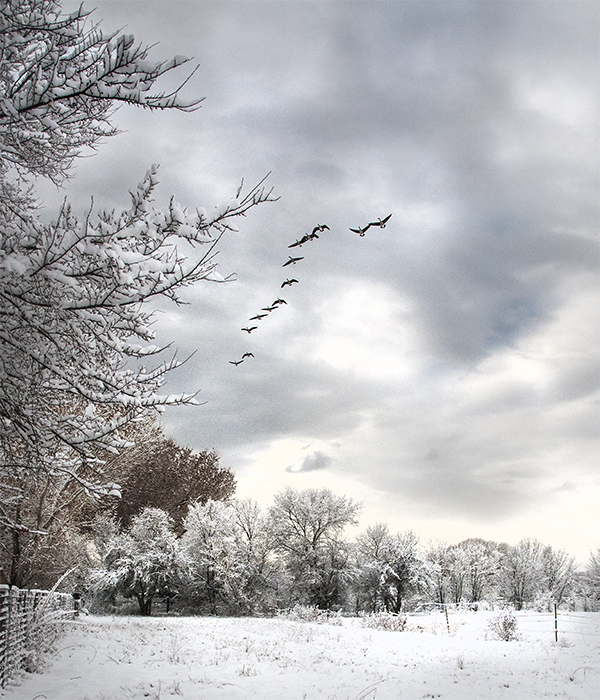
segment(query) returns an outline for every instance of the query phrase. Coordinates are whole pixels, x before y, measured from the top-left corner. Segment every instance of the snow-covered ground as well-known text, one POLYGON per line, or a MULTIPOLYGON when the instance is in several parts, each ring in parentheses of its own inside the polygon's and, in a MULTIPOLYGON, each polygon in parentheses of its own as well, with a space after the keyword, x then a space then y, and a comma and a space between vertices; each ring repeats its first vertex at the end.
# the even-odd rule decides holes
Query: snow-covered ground
POLYGON ((4 689, 5 700, 123 700, 133 698, 207 700, 412 700, 434 698, 445 700, 534 700, 540 698, 566 698, 570 700, 597 700, 600 696, 600 613, 568 613, 559 616, 559 643, 554 642, 554 616, 528 613, 517 616, 522 640, 511 643, 486 639, 486 623, 491 613, 456 613, 450 616, 450 635, 443 614, 409 617, 408 631, 396 632, 363 628, 359 619, 343 619, 339 625, 298 622, 286 619, 86 617, 70 622, 68 634, 60 640, 43 673, 22 676, 20 683, 4 689))

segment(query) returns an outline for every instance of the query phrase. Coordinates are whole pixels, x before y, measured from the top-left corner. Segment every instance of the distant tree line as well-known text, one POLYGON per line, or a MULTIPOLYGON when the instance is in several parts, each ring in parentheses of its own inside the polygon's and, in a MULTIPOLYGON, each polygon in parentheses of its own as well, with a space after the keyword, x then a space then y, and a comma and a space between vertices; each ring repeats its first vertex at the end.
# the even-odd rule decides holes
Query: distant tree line
POLYGON ((171 513, 149 506, 131 518, 129 526, 119 528, 116 517, 97 521, 93 545, 102 564, 89 572, 85 582, 88 600, 100 611, 132 610, 126 600, 134 600, 140 613, 151 614, 153 601, 160 600, 161 606, 189 613, 219 615, 267 615, 299 605, 354 614, 381 612, 398 613, 454 605, 472 608, 502 606, 548 610, 555 604, 585 610, 600 610, 600 550, 592 556, 586 571, 578 571, 572 556, 529 537, 513 545, 471 538, 454 545, 439 543, 423 546, 413 532, 393 533, 382 522, 369 527, 352 541, 344 535, 348 527, 356 524, 360 506, 352 500, 325 490, 296 490, 288 488, 275 496, 273 505, 264 512, 249 499, 209 500, 191 503, 180 527, 171 513))

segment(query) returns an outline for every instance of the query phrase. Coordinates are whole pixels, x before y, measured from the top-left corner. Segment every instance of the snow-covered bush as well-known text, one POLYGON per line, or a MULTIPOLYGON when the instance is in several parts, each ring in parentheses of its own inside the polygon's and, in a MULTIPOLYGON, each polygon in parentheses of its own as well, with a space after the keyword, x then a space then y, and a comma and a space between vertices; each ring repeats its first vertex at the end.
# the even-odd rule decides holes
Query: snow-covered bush
POLYGON ((406 616, 387 612, 378 612, 364 615, 361 619, 361 623, 363 627, 387 631, 405 631, 407 620, 406 616))
POLYGON ((307 622, 314 622, 320 624, 342 625, 343 619, 340 611, 334 612, 320 609, 315 606, 298 605, 290 609, 278 611, 278 616, 292 621, 307 622))
POLYGON ((508 609, 501 611, 490 619, 487 626, 487 633, 490 638, 501 641, 518 641, 520 637, 517 630, 518 626, 517 618, 512 610, 508 609))

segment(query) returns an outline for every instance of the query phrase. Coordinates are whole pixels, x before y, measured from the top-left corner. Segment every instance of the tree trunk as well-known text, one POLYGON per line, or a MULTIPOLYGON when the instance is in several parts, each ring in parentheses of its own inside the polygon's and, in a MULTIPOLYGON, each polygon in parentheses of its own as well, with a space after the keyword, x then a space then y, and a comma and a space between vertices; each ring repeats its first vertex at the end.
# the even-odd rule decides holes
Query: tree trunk
POLYGON ((151 616, 152 606, 152 595, 148 594, 146 597, 143 593, 136 595, 138 602, 139 607, 141 615, 146 616, 151 616))

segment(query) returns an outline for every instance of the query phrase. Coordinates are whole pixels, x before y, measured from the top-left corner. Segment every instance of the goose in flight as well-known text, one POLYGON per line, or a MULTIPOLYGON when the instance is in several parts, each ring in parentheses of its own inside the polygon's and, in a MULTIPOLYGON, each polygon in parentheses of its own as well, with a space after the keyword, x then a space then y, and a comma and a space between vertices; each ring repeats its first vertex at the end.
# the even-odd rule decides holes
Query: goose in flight
POLYGON ((297 257, 295 258, 291 256, 289 256, 289 260, 282 265, 283 267, 287 266, 291 264, 295 264, 299 261, 305 258, 301 257, 297 257))
POLYGON ((249 352, 247 352, 243 354, 242 357, 241 361, 242 361, 247 357, 254 357, 253 353, 249 352))
POLYGON ((286 286, 290 286, 294 283, 298 283, 298 280, 293 278, 292 279, 288 279, 284 281, 281 285, 281 289, 282 288, 286 286))
POLYGON ((235 361, 229 361, 230 364, 237 366, 241 364, 244 360, 242 358, 241 360, 235 361))
POLYGON ((253 330, 257 329, 257 326, 252 326, 254 327, 245 327, 240 330, 245 331, 249 333, 250 334, 253 330))
POLYGON ((253 317, 252 317, 248 320, 261 320, 261 319, 266 317, 268 314, 258 314, 253 317))
POLYGON ((373 224, 369 223, 365 227, 361 228, 350 228, 349 230, 357 234, 362 237, 364 236, 366 232, 373 224))
POLYGON ((304 234, 301 239, 297 240, 292 244, 287 247, 291 248, 296 247, 301 247, 302 245, 310 240, 310 236, 308 234, 304 234))
POLYGON ((287 302, 283 299, 279 298, 275 300, 272 305, 274 308, 274 306, 283 304, 287 305, 287 302))
POLYGON ((392 214, 391 214, 386 217, 382 219, 380 217, 377 222, 373 222, 369 223, 369 226, 374 226, 382 228, 385 228, 387 221, 391 218, 392 214))
POLYGON ((277 308, 277 305, 270 305, 272 306, 264 307, 261 310, 265 311, 270 312, 277 308))
POLYGON ((325 230, 330 230, 328 226, 325 224, 319 224, 313 228, 312 233, 311 235, 315 235, 317 231, 322 232, 325 230))

